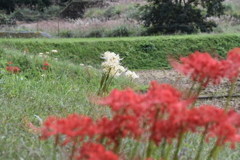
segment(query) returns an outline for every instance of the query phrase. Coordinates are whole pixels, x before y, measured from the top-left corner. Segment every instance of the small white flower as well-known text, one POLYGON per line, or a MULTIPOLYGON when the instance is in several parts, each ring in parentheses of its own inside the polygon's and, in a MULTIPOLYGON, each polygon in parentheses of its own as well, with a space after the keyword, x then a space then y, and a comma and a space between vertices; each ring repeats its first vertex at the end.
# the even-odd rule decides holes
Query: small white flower
POLYGON ((39 55, 43 55, 43 53, 39 53, 39 55))
POLYGON ((139 78, 139 77, 135 72, 128 70, 125 74, 126 76, 131 78, 134 79, 139 78))
POLYGON ((46 52, 46 54, 49 54, 51 52, 46 52))
POLYGON ((43 77, 45 77, 45 74, 40 75, 43 77))
POLYGON ((132 78, 135 79, 140 77, 134 72, 132 72, 132 78))
POLYGON ((126 70, 127 69, 122 66, 119 66, 117 69, 121 72, 125 72, 126 70))
POLYGON ((120 76, 122 74, 118 72, 113 76, 116 78, 120 76))
POLYGON ((59 52, 57 50, 52 50, 51 52, 55 53, 59 52))
POLYGON ((58 61, 58 58, 54 58, 55 61, 58 61))
POLYGON ((39 121, 40 125, 41 123, 42 125, 43 121, 38 115, 34 115, 39 121))
POLYGON ((80 66, 84 66, 85 65, 81 63, 80 66))

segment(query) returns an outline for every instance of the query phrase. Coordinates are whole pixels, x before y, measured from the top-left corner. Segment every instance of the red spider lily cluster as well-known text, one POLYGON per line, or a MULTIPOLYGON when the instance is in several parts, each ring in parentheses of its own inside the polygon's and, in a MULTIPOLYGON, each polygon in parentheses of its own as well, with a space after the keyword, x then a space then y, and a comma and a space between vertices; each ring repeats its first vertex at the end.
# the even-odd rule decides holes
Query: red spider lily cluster
POLYGON ((47 70, 50 65, 47 61, 44 61, 43 66, 45 66, 41 69, 46 70, 47 70))
POLYGON ((64 145, 72 143, 74 149, 72 157, 88 157, 100 159, 108 159, 108 156, 115 160, 117 156, 115 152, 116 152, 121 144, 121 139, 128 137, 139 141, 152 141, 158 146, 165 140, 170 143, 174 140, 178 140, 181 134, 190 132, 202 134, 205 129, 206 139, 207 140, 211 137, 215 137, 217 140, 217 145, 222 146, 227 142, 232 143, 231 147, 234 148, 236 142, 240 142, 240 114, 232 110, 227 112, 223 109, 208 105, 206 105, 189 109, 189 106, 193 100, 187 100, 181 99, 181 93, 169 85, 165 84, 158 84, 157 82, 153 81, 148 92, 145 94, 138 94, 129 89, 122 91, 116 89, 111 92, 109 96, 103 99, 100 104, 109 106, 113 112, 113 116, 111 119, 104 117, 94 121, 89 117, 83 115, 73 114, 65 118, 50 117, 45 121, 41 130, 41 138, 45 140, 51 136, 55 136, 57 144, 64 145), (110 151, 107 151, 102 147, 107 144, 110 151), (59 135, 64 135, 64 139, 61 143, 59 135), (89 142, 85 145, 86 136, 89 142), (92 145, 95 147, 88 147, 92 145), (95 142, 94 144, 89 143, 95 142))
POLYGON ((237 48, 233 49, 228 52, 227 59, 221 60, 216 59, 218 58, 214 58, 208 53, 201 53, 197 51, 195 53, 191 54, 187 57, 184 57, 180 58, 180 62, 178 62, 174 60, 170 60, 170 62, 174 69, 178 70, 179 71, 185 75, 190 75, 193 81, 197 81, 205 86, 207 86, 210 81, 212 81, 214 85, 215 84, 219 84, 222 78, 227 78, 231 81, 235 81, 239 74, 240 60, 240 48, 237 48))
MULTIPOLYGON (((209 105, 195 106, 196 98, 191 96, 185 97, 183 93, 168 84, 159 84, 155 81, 152 81, 148 91, 144 94, 136 93, 131 89, 127 89, 122 91, 115 89, 106 97, 98 102, 100 105, 109 106, 112 112, 112 118, 105 117, 95 120, 87 116, 75 114, 70 115, 66 118, 62 118, 51 116, 44 122, 41 128, 41 139, 45 140, 54 135, 57 144, 63 146, 72 145, 72 150, 70 154, 70 159, 107 160, 124 159, 119 150, 123 138, 127 137, 144 144, 148 141, 148 145, 145 156, 141 159, 151 159, 151 145, 160 146, 164 147, 166 143, 171 145, 173 141, 177 141, 177 147, 174 152, 173 159, 177 159, 178 152, 181 145, 182 138, 188 133, 200 134, 207 144, 211 138, 216 138, 216 144, 208 156, 211 158, 217 147, 222 147, 228 142, 233 150, 236 143, 240 142, 240 114, 235 111, 209 105)), ((195 81, 206 87, 211 82, 214 84, 219 84, 222 78, 229 78, 230 82, 235 82, 239 74, 240 62, 240 48, 236 48, 228 52, 227 60, 218 60, 212 57, 207 53, 196 52, 186 57, 181 58, 179 62, 171 61, 172 66, 184 74, 189 76, 195 81)), ((169 159, 168 155, 163 153, 159 159, 169 159)), ((201 149, 197 152, 200 156, 201 149)), ((195 159, 199 159, 197 155, 195 159)), ((200 144, 199 148, 203 147, 200 144)))
MULTIPOLYGON (((8 72, 16 74, 19 73, 20 69, 19 67, 15 66, 7 66, 6 69, 8 72)), ((12 63, 13 62, 8 62, 8 65, 11 65, 12 63)))

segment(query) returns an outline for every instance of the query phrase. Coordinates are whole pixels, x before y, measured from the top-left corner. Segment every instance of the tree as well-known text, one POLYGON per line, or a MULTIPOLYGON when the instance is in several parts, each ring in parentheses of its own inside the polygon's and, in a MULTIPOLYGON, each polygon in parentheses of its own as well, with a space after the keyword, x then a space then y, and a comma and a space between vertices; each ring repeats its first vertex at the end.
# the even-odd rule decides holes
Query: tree
POLYGON ((38 10, 41 11, 43 11, 43 9, 51 5, 51 0, 18 0, 18 3, 17 3, 19 6, 24 5, 30 7, 32 10, 32 6, 33 7, 38 10))
POLYGON ((51 0, 0 0, 0 9, 6 10, 9 15, 12 12, 14 12, 16 6, 22 6, 22 5, 30 7, 32 10, 32 6, 33 7, 41 11, 43 11, 43 9, 51 5, 51 0))
POLYGON ((14 11, 15 7, 15 0, 0 0, 0 9, 6 10, 8 14, 14 11))
POLYGON ((224 12, 224 7, 222 3, 225 0, 147 0, 149 3, 146 5, 141 7, 142 12, 140 20, 144 25, 147 29, 147 34, 154 34, 158 33, 169 34, 178 32, 185 33, 195 33, 199 31, 204 32, 208 32, 212 31, 213 27, 218 26, 212 21, 208 21, 207 18, 214 16, 221 16, 224 12))

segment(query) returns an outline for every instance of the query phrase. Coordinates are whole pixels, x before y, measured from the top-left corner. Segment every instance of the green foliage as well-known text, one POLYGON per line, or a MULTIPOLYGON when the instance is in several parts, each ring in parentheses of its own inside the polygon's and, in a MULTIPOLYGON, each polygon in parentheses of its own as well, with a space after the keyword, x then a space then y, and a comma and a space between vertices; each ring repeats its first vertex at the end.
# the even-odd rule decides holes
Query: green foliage
POLYGON ((73 34, 71 31, 67 30, 61 30, 59 33, 58 37, 65 38, 70 38, 74 35, 73 34))
POLYGON ((45 9, 44 12, 38 11, 39 10, 34 10, 25 7, 16 9, 10 16, 15 19, 21 21, 25 21, 29 22, 38 21, 40 19, 48 20, 58 16, 62 8, 59 6, 53 5, 45 9))
POLYGON ((31 53, 38 55, 38 53, 55 49, 59 51, 59 52, 55 54, 55 58, 62 60, 69 60, 74 63, 77 64, 83 63, 89 65, 96 66, 97 64, 101 64, 101 54, 107 51, 110 51, 120 55, 121 58, 124 58, 123 65, 131 69, 155 69, 170 68, 167 58, 170 56, 174 57, 185 56, 197 50, 201 52, 208 52, 212 54, 218 54, 224 58, 229 50, 235 47, 240 47, 240 35, 236 34, 217 34, 215 35, 199 35, 177 36, 136 37, 128 38, 115 38, 87 39, 37 39, 0 39, 0 45, 7 48, 10 46, 18 50, 23 51, 28 48, 31 53))
POLYGON ((0 9, 2 9, 6 10, 8 14, 9 14, 14 11, 17 6, 24 6, 22 5, 28 6, 32 9, 36 9, 40 11, 43 11, 45 7, 47 7, 51 5, 51 1, 49 0, 1 0, 0 3, 0 9))
POLYGON ((97 18, 101 19, 105 13, 106 12, 105 9, 101 8, 102 9, 98 8, 90 8, 86 10, 83 17, 86 18, 97 18))
POLYGON ((58 16, 60 12, 62 9, 62 7, 56 5, 52 5, 50 6, 44 10, 43 14, 46 15, 51 16, 55 17, 53 16, 58 16))
POLYGON ((144 22, 144 26, 148 28, 148 34, 154 34, 158 33, 169 34, 175 33, 177 32, 190 34, 191 33, 197 33, 198 31, 205 32, 209 32, 213 30, 211 29, 217 25, 212 21, 206 21, 206 18, 213 16, 219 16, 223 14, 224 10, 222 3, 225 0, 192 0, 188 1, 176 0, 175 1, 169 0, 148 0, 149 3, 146 5, 139 8, 142 10, 142 16, 140 20, 144 22))
POLYGON ((92 30, 88 33, 87 33, 85 37, 103 37, 104 35, 105 30, 102 28, 97 29, 92 30))
POLYGON ((117 10, 115 6, 112 6, 108 8, 103 15, 104 15, 105 18, 109 19, 120 14, 120 10, 117 10))
POLYGON ((0 3, 0 9, 3 9, 7 11, 7 13, 10 13, 14 11, 15 9, 15 1, 13 0, 1 0, 0 3))
POLYGON ((15 3, 19 6, 26 5, 24 6, 28 6, 32 9, 36 9, 40 11, 41 11, 45 10, 43 9, 51 5, 51 0, 17 0, 16 2, 18 3, 15 3))
POLYGON ((130 35, 130 31, 128 27, 126 26, 121 26, 114 28, 108 32, 106 34, 107 37, 128 37, 130 35))

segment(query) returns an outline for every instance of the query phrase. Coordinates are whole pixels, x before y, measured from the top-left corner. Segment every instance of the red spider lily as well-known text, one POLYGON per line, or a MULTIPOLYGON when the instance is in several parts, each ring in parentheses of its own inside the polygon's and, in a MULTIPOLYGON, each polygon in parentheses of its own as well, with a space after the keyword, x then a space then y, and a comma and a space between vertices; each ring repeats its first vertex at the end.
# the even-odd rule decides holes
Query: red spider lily
POLYGON ((98 129, 98 134, 99 134, 101 139, 104 138, 108 138, 118 146, 119 145, 119 141, 121 138, 125 138, 126 136, 131 137, 137 138, 141 133, 140 124, 139 126, 138 118, 134 116, 116 115, 115 115, 112 120, 110 120, 105 117, 101 118, 97 123, 98 129))
POLYGON ((85 136, 93 137, 95 135, 96 131, 96 127, 93 122, 92 119, 86 116, 74 114, 70 115, 66 118, 61 118, 50 116, 43 124, 41 138, 42 140, 49 138, 50 136, 65 135, 66 137, 65 141, 62 145, 66 144, 73 139, 77 137, 82 138, 85 136))
POLYGON ((15 74, 19 72, 20 71, 19 67, 15 66, 9 66, 5 68, 7 69, 6 70, 10 72, 15 74))
POLYGON ((227 77, 231 82, 235 82, 239 74, 240 66, 240 48, 237 48, 233 49, 229 51, 227 56, 227 60, 223 60, 222 63, 224 67, 224 72, 225 70, 224 74, 226 78, 227 77))
POLYGON ((232 124, 225 122, 223 122, 216 125, 210 129, 209 130, 207 140, 208 142, 208 138, 212 137, 216 137, 217 139, 217 145, 221 146, 225 144, 226 142, 230 142, 231 144, 231 148, 234 149, 235 147, 235 143, 240 142, 240 134, 236 132, 238 131, 236 129, 232 124))
POLYGON ((115 89, 105 98, 98 103, 102 105, 107 105, 111 107, 112 111, 122 115, 124 114, 128 114, 132 115, 133 114, 138 117, 140 117, 148 111, 156 111, 156 106, 161 106, 162 113, 166 109, 168 108, 166 107, 175 103, 179 103, 182 95, 182 93, 174 88, 167 84, 161 84, 161 85, 156 81, 152 81, 150 85, 150 88, 146 94, 138 94, 134 93, 131 89, 120 91, 116 89, 115 89))
POLYGON ((182 93, 171 86, 172 85, 166 84, 158 84, 158 82, 157 81, 153 81, 150 83, 150 87, 147 93, 146 92, 146 97, 145 97, 149 104, 147 105, 156 105, 169 106, 171 104, 179 102, 180 99, 182 95, 182 93))
POLYGON ((217 139, 217 145, 222 145, 227 142, 231 142, 231 147, 233 148, 235 147, 235 143, 240 141, 240 134, 238 133, 239 127, 239 125, 240 115, 233 111, 230 111, 226 113, 224 109, 218 108, 214 106, 204 105, 198 108, 194 108, 193 110, 189 111, 188 122, 188 128, 195 132, 198 127, 206 127, 207 125, 207 142, 210 137, 216 137, 217 139))
POLYGON ((107 151, 101 144, 91 143, 85 143, 79 150, 80 156, 76 158, 78 159, 76 160, 84 160, 82 159, 87 160, 119 160, 118 155, 117 155, 110 151, 107 151))
POLYGON ((48 68, 47 67, 43 67, 42 70, 47 70, 48 68))
POLYGON ((170 64, 171 64, 173 68, 182 73, 185 75, 190 75, 193 81, 198 81, 201 85, 203 82, 203 86, 207 86, 210 80, 214 83, 212 84, 219 84, 223 76, 223 74, 222 63, 219 61, 211 57, 212 56, 208 53, 201 53, 197 51, 187 56, 189 57, 184 57, 180 58, 180 63, 174 60, 171 60, 170 58, 170 64))
POLYGON ((46 61, 45 60, 43 65, 46 66, 50 66, 50 64, 46 61))
POLYGON ((224 110, 225 109, 218 108, 214 106, 208 105, 202 105, 204 106, 196 107, 188 112, 190 112, 188 118, 189 126, 194 132, 197 126, 198 127, 205 127, 206 125, 207 124, 211 124, 216 123, 221 121, 225 121, 227 119, 227 115, 224 110))
POLYGON ((8 64, 12 64, 12 62, 8 62, 8 64))
POLYGON ((228 52, 227 59, 233 61, 234 63, 238 63, 239 65, 240 61, 240 48, 235 48, 229 51, 228 52))
MULTIPOLYGON (((135 116, 138 118, 134 120, 138 123, 134 126, 132 125, 133 128, 129 128, 127 129, 136 135, 141 130, 137 127, 142 126, 138 124, 145 124, 144 126, 148 128, 152 133, 151 139, 158 139, 155 137, 159 136, 167 138, 171 137, 172 138, 176 137, 179 132, 182 132, 183 128, 182 125, 185 124, 183 119, 187 117, 186 113, 187 111, 187 107, 193 100, 181 100, 182 93, 171 86, 167 84, 160 84, 156 81, 152 81, 149 89, 146 94, 136 94, 130 89, 122 91, 117 90, 113 90, 108 97, 104 98, 100 103, 105 105, 109 105, 114 112, 115 110, 116 114, 112 121, 103 118, 98 126, 104 126, 102 127, 106 132, 107 130, 105 126, 111 126, 112 131, 108 130, 108 133, 104 133, 109 138, 116 142, 114 139, 119 132, 119 128, 124 127, 126 128, 126 123, 122 123, 126 120, 127 116, 124 117, 124 115, 132 115, 128 117, 135 116), (160 124, 156 124, 157 122, 164 121, 162 119, 166 114, 169 119, 164 122, 160 124), (165 129, 158 125, 165 123, 165 129), (170 135, 170 131, 175 135, 170 135), (117 117, 122 119, 114 119, 117 117)), ((123 132, 120 133, 123 134, 119 137, 124 137, 123 132)), ((121 131, 125 130, 123 128, 121 131)))
POLYGON ((144 95, 140 94, 136 94, 132 89, 128 89, 121 91, 117 89, 114 89, 108 96, 99 102, 100 105, 107 105, 111 107, 112 111, 119 114, 133 114, 133 113, 138 117, 142 115, 146 109, 146 106, 144 101, 144 95))
POLYGON ((152 124, 150 128, 151 133, 150 139, 154 141, 156 145, 159 145, 163 139, 163 138, 167 140, 169 141, 167 142, 172 142, 173 139, 177 138, 183 133, 188 131, 188 119, 189 111, 185 103, 179 102, 180 103, 173 104, 169 106, 167 112, 163 113, 154 113, 159 115, 158 116, 157 118, 155 115, 155 119, 151 120, 154 122, 151 122, 152 124))

